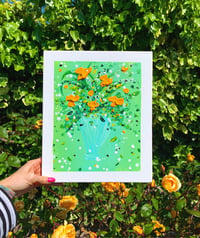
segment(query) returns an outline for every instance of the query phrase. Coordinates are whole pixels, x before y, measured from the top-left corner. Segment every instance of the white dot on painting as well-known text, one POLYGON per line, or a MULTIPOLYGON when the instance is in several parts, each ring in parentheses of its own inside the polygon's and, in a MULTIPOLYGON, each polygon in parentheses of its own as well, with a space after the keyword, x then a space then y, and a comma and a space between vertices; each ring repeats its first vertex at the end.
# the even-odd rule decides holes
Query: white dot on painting
POLYGON ((96 165, 96 168, 99 168, 99 165, 96 165))
POLYGON ((116 77, 120 77, 119 73, 118 75, 117 73, 116 77))
POLYGON ((62 168, 64 168, 63 164, 61 167, 62 168))
POLYGON ((109 73, 112 73, 112 70, 109 70, 109 73))
POLYGON ((72 78, 72 75, 70 73, 69 77, 72 78))
POLYGON ((118 154, 118 151, 115 151, 115 154, 118 154))
POLYGON ((59 139, 56 139, 56 142, 59 142, 59 139))
POLYGON ((79 67, 79 65, 75 65, 75 67, 79 67))
POLYGON ((83 149, 81 148, 83 147, 79 147, 79 150, 83 149))
POLYGON ((61 160, 58 160, 58 163, 61 163, 61 160))
POLYGON ((131 145, 131 148, 135 148, 135 146, 133 145, 131 145))
POLYGON ((92 150, 90 149, 88 151, 90 154, 92 150))
POLYGON ((118 161, 121 161, 121 158, 118 158, 118 161))
POLYGON ((62 84, 57 84, 58 87, 62 86, 62 84))
POLYGON ((108 171, 108 168, 106 168, 106 171, 108 171))
POLYGON ((64 163, 66 163, 66 160, 64 160, 64 163))
POLYGON ((131 159, 129 159, 128 162, 131 162, 131 159))
POLYGON ((138 162, 137 164, 135 164, 136 167, 140 167, 139 166, 138 162))
POLYGON ((88 167, 88 170, 92 170, 92 167, 88 167))
POLYGON ((135 136, 138 137, 137 133, 135 136))
POLYGON ((68 170, 71 170, 71 167, 68 167, 68 170))
POLYGON ((60 120, 62 119, 59 117, 57 117, 58 122, 60 120))
POLYGON ((68 150, 67 146, 65 149, 66 150, 68 150))
POLYGON ((129 170, 133 169, 131 168, 133 167, 129 166, 129 170))
POLYGON ((96 161, 100 161, 101 159, 98 157, 96 157, 96 161))

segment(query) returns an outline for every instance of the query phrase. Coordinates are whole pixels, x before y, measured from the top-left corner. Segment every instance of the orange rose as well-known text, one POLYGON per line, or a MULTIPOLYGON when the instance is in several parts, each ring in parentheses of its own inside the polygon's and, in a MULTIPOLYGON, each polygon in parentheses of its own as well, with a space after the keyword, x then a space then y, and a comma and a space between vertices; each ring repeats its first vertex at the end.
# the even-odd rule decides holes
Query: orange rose
POLYGON ((59 202, 59 206, 60 208, 64 208, 68 210, 68 211, 73 210, 75 209, 78 203, 78 199, 74 196, 63 196, 59 202))
POLYGON ((89 232, 90 238, 97 238, 97 234, 94 232, 89 232))
POLYGON ((133 230, 137 235, 143 235, 143 228, 139 226, 135 226, 134 225, 133 230))
POLYGON ((171 192, 175 192, 179 190, 181 186, 180 180, 173 174, 171 173, 167 174, 169 175, 164 176, 163 180, 162 181, 162 185, 167 191, 171 193, 171 192))
POLYGON ((165 228, 163 224, 161 224, 157 221, 151 221, 156 224, 154 225, 153 229, 157 236, 160 236, 161 234, 161 233, 165 232, 165 228))
POLYGON ((20 200, 19 200, 15 202, 14 205, 17 212, 19 212, 23 210, 24 208, 24 202, 20 200))
POLYGON ((103 187, 107 192, 111 192, 118 191, 120 188, 120 183, 118 182, 102 182, 101 184, 103 187))
POLYGON ((152 181, 150 185, 152 188, 156 186, 155 181, 153 178, 152 181))
POLYGON ((190 152, 187 156, 187 160, 191 162, 195 159, 195 156, 190 154, 190 152))
POLYGON ((38 238, 38 235, 37 234, 33 234, 29 237, 32 238, 38 238))
POLYGON ((91 66, 90 68, 83 68, 81 67, 77 69, 76 68, 75 73, 80 74, 78 76, 78 80, 80 80, 85 79, 92 70, 91 66))
POLYGON ((56 228, 53 233, 51 237, 52 238, 75 238, 76 235, 75 228, 72 224, 68 224, 64 225, 61 225, 56 228))

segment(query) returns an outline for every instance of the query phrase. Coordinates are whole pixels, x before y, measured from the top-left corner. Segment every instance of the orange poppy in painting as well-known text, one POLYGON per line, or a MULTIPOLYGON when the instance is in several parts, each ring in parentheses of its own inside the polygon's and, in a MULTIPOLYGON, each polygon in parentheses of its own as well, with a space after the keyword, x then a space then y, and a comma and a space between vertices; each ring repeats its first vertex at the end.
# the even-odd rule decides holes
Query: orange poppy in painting
POLYGON ((100 85, 101 85, 101 87, 107 86, 111 84, 112 82, 112 78, 108 78, 108 76, 106 75, 102 75, 100 78, 101 82, 102 81, 100 85))
POLYGON ((95 110, 97 106, 98 107, 99 107, 99 103, 98 103, 95 101, 91 101, 86 104, 90 107, 91 112, 92 111, 95 110))
POLYGON ((124 87, 123 92, 127 94, 128 92, 129 94, 129 89, 127 88, 125 88, 124 87))
POLYGON ((88 95, 91 96, 93 96, 94 92, 95 91, 91 90, 89 92, 88 90, 88 95))
POLYGON ((128 67, 126 67, 122 66, 121 70, 122 72, 126 72, 128 69, 128 67))
POLYGON ((81 98, 77 95, 68 95, 70 96, 66 96, 66 101, 68 101, 68 106, 70 107, 74 107, 75 105, 74 101, 75 103, 77 101, 81 98))
POLYGON ((115 96, 111 96, 113 97, 109 97, 108 99, 111 103, 112 101, 111 106, 112 107, 114 107, 118 105, 123 105, 124 101, 124 99, 123 98, 119 98, 115 96))
POLYGON ((80 80, 85 79, 92 70, 91 66, 90 68, 85 68, 79 67, 81 68, 77 68, 75 71, 76 74, 77 72, 78 76, 78 80, 80 80))

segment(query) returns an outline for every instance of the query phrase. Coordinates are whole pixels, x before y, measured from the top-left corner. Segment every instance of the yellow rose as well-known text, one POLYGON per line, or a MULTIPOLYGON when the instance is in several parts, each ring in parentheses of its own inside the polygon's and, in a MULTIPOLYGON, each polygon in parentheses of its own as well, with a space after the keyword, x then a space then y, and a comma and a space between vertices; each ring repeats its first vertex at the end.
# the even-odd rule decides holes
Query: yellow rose
POLYGON ((71 224, 67 224, 65 225, 61 225, 56 228, 53 233, 51 237, 52 238, 75 238, 76 233, 75 231, 75 227, 71 224))
POLYGON ((187 154, 187 160, 191 162, 195 159, 195 156, 190 154, 191 153, 187 154))
POLYGON ((197 191, 199 197, 200 195, 200 184, 197 185, 197 191))
POLYGON ((157 221, 151 221, 156 224, 154 225, 153 229, 157 236, 160 236, 161 234, 161 233, 165 232, 165 228, 163 224, 161 224, 157 221))
POLYGON ((181 186, 180 180, 173 174, 171 173, 167 174, 169 175, 164 176, 164 178, 162 180, 162 185, 167 191, 171 193, 171 192, 175 192, 179 190, 181 186))
POLYGON ((118 182, 103 182, 101 183, 103 187, 107 192, 111 192, 118 191, 120 188, 120 183, 118 182))
POLYGON ((38 238, 38 235, 37 234, 33 234, 29 237, 32 238, 38 238))
POLYGON ((150 185, 153 189, 156 185, 155 180, 153 178, 152 181, 150 185))
POLYGON ((17 212, 19 212, 23 210, 24 208, 24 202, 20 200, 19 200, 15 202, 14 205, 17 212))
POLYGON ((75 209, 78 203, 78 199, 74 196, 63 196, 61 200, 59 202, 59 206, 60 208, 64 208, 68 210, 68 211, 73 210, 75 209))
POLYGON ((134 225, 133 230, 136 234, 141 235, 143 234, 143 228, 139 226, 135 226, 134 225))

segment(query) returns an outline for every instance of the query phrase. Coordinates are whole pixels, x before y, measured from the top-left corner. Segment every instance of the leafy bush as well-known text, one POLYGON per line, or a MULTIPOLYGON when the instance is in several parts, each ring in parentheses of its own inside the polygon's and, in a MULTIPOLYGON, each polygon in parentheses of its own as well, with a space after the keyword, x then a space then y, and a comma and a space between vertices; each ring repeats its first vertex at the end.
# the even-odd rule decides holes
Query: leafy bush
POLYGON ((59 187, 48 187, 40 188, 31 198, 28 194, 18 199, 24 201, 24 208, 19 213, 19 224, 12 237, 29 237, 33 233, 37 233, 41 237, 49 237, 56 225, 63 224, 63 220, 74 224, 78 236, 92 237, 97 233, 99 237, 137 237, 142 228, 142 235, 146 237, 154 237, 158 235, 168 237, 197 237, 200 232, 200 209, 198 188, 200 172, 199 156, 200 152, 199 120, 200 110, 200 86, 199 82, 200 70, 200 42, 199 19, 200 4, 198 0, 177 2, 177 0, 164 1, 158 0, 153 1, 133 0, 129 1, 121 0, 86 0, 40 1, 36 0, 28 1, 15 1, 11 4, 7 1, 0 4, 0 115, 0 170, 1 178, 7 176, 26 161, 41 156, 42 85, 42 74, 43 50, 152 50, 154 64, 153 85, 153 176, 156 185, 130 183, 125 185, 128 189, 128 197, 123 197, 118 191, 108 192, 99 183, 87 184, 65 184, 59 187), (60 209, 58 205, 59 199, 64 195, 75 195, 79 201, 75 209, 66 213, 65 219, 60 219, 56 215, 60 209), (179 191, 170 193, 162 187, 161 181, 165 175, 172 171, 179 179, 182 185, 179 191))

